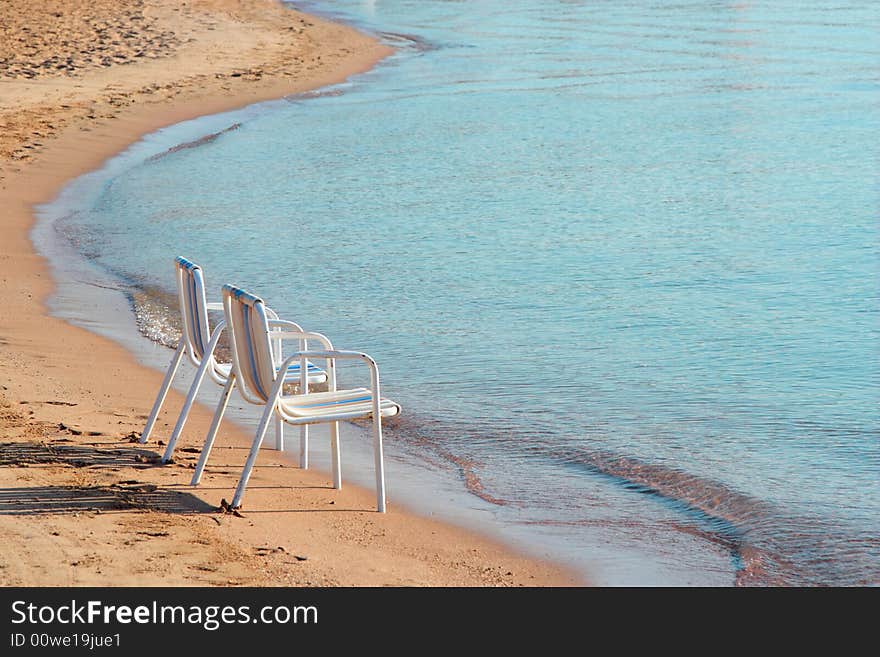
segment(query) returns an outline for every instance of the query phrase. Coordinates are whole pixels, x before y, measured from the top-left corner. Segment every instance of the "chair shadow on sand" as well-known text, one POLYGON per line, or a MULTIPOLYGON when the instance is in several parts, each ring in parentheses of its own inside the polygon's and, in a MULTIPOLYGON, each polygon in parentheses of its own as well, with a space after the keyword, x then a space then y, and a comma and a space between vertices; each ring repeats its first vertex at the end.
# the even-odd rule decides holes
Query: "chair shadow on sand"
POLYGON ((138 510, 148 510, 178 514, 187 514, 216 512, 216 508, 207 504, 189 493, 161 490, 150 484, 117 485, 83 487, 67 486, 0 489, 0 515, 35 515, 77 512, 118 512, 138 510))
MULTIPOLYGON (((131 480, 106 485, 94 486, 52 486, 21 488, 0 488, 0 515, 31 515, 79 512, 117 512, 139 510, 150 510, 169 513, 186 514, 217 512, 215 508, 189 493, 161 489, 157 485, 131 480)), ((109 449, 77 445, 63 445, 27 442, 23 443, 0 443, 0 466, 25 467, 54 464, 64 464, 76 467, 130 467, 140 469, 148 468, 158 464, 158 455, 147 450, 132 448, 113 448, 109 449)))
POLYGON ((82 445, 69 445, 46 442, 2 442, 0 446, 0 466, 23 466, 47 464, 60 464, 78 467, 130 467, 138 469, 153 467, 159 464, 159 456, 153 452, 143 449, 123 447, 108 448, 82 445))
MULTIPOLYGON (((57 486, 22 488, 0 488, 0 515, 33 515, 99 511, 103 513, 148 510, 178 514, 218 513, 218 508, 187 492, 173 489, 179 485, 173 483, 169 489, 134 480, 129 480, 101 486, 57 486)), ((133 447, 101 447, 40 442, 0 442, 0 467, 38 467, 42 465, 67 465, 84 468, 109 468, 128 467, 141 470, 156 467, 168 467, 161 464, 159 455, 149 450, 133 447)), ((335 507, 324 509, 249 510, 245 513, 319 513, 358 512, 364 509, 335 507)), ((306 488, 325 488, 332 491, 334 486, 312 486, 278 485, 257 488, 285 489, 306 488)), ((212 490, 225 491, 226 487, 201 486, 201 492, 212 490)), ((228 467, 218 464, 217 468, 234 467, 231 463, 228 467)))

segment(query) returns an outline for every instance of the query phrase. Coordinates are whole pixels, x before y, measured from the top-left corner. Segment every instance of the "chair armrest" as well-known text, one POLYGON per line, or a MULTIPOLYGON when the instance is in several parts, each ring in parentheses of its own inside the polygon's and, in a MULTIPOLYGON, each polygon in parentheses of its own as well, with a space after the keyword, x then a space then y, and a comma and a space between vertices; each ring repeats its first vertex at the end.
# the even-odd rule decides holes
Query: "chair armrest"
MULTIPOLYGON (((276 314, 274 317, 269 316, 268 321, 269 329, 276 328, 287 328, 295 332, 302 332, 305 330, 295 322, 279 319, 276 314)), ((278 338, 277 334, 273 333, 272 338, 278 338)), ((275 314, 273 310, 272 312, 273 316, 275 314)), ((269 310, 267 307, 267 313, 269 310)))
POLYGON ((289 356, 282 367, 287 367, 295 361, 309 358, 322 359, 326 359, 328 364, 328 368, 332 368, 332 373, 333 380, 331 389, 335 391, 335 360, 344 359, 349 359, 360 360, 368 365, 370 370, 371 382, 371 388, 376 398, 380 397, 379 384, 379 375, 378 366, 374 359, 365 353, 356 351, 332 350, 333 349, 320 351, 316 350, 305 351, 301 351, 289 356))
MULTIPOLYGON (((293 363, 310 358, 324 359, 328 362, 329 384, 329 391, 336 391, 335 359, 355 359, 366 363, 370 369, 371 387, 373 397, 374 411, 378 418, 381 396, 378 367, 373 358, 362 352, 327 349, 328 350, 312 350, 300 351, 286 358, 279 368, 280 373, 286 371, 293 363)), ((288 338, 300 340, 307 339, 317 339, 329 343, 329 339, 321 334, 302 332, 284 332, 278 335, 288 338)), ((275 401, 282 392, 284 382, 284 376, 277 376, 269 398, 275 401)), ((308 393, 308 386, 305 367, 301 372, 303 384, 301 394, 308 393)))
MULTIPOLYGON (((274 358, 277 364, 284 358, 283 347, 284 340, 291 340, 295 339, 299 341, 299 349, 308 349, 308 339, 314 339, 320 341, 325 348, 332 349, 332 345, 326 337, 320 334, 307 332, 300 326, 294 322, 286 320, 279 320, 276 314, 274 318, 270 317, 267 321, 270 330, 269 335, 273 345, 274 358)), ((275 313, 267 308, 267 312, 275 313)))
POLYGON ((304 351, 291 355, 291 358, 302 357, 308 358, 341 359, 359 359, 375 366, 375 361, 368 354, 361 352, 346 350, 330 350, 318 351, 314 350, 304 351))
MULTIPOLYGON (((324 335, 319 333, 300 330, 292 331, 278 331, 270 333, 271 339, 292 340, 316 340, 322 344, 328 351, 319 353, 330 353, 333 349, 332 344, 329 339, 324 335)), ((273 324, 270 321, 270 326, 273 324)), ((291 321, 289 324, 293 324, 291 321)))
POLYGON ((219 302, 208 302, 205 306, 207 310, 212 311, 223 311, 224 309, 223 304, 219 302))

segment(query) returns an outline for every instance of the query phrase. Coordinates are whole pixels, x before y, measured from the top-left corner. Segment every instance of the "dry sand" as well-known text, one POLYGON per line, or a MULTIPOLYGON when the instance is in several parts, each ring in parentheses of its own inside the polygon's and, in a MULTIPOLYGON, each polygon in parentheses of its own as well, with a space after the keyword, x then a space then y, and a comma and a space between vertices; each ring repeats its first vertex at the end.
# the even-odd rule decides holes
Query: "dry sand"
MULTIPOLYGON (((197 407, 180 444, 175 464, 158 466, 156 446, 135 443, 162 375, 141 366, 120 346, 48 315, 45 303, 54 288, 45 263, 28 240, 33 205, 52 199, 67 180, 95 168, 147 132, 178 121, 332 83, 367 68, 389 53, 387 48, 357 31, 283 8, 271 0, 1 0, 0 7, 0 277, 3 301, 0 311, 0 585, 570 585, 583 581, 558 566, 525 557, 480 536, 409 513, 392 503, 387 514, 375 514, 373 492, 350 486, 334 492, 325 473, 300 470, 276 452, 263 449, 248 490, 243 518, 218 512, 220 498, 230 498, 244 459, 249 436, 226 425, 201 488, 188 487, 194 450, 207 426, 211 411, 197 407)), ((175 392, 154 437, 166 437, 182 399, 175 392)))

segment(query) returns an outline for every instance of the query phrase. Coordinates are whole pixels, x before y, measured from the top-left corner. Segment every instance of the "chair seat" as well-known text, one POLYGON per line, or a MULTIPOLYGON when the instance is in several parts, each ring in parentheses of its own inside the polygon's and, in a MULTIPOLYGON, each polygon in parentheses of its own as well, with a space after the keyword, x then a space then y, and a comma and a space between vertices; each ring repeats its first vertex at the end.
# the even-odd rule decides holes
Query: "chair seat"
MULTIPOLYGON (((324 370, 307 360, 308 384, 323 383, 327 381, 327 375, 324 370)), ((301 364, 297 362, 289 366, 285 375, 285 382, 296 384, 300 383, 301 364)), ((215 362, 215 370, 217 374, 224 378, 228 378, 231 371, 231 364, 215 362)))
MULTIPOLYGON (((344 415, 351 418, 371 416, 373 411, 373 401, 372 392, 365 388, 357 388, 330 392, 310 393, 303 395, 290 395, 282 396, 279 400, 279 408, 283 414, 293 419, 313 419, 317 421, 325 417, 344 415)), ((399 414, 401 410, 400 406, 395 402, 387 399, 380 399, 380 413, 382 417, 391 417, 399 414)))

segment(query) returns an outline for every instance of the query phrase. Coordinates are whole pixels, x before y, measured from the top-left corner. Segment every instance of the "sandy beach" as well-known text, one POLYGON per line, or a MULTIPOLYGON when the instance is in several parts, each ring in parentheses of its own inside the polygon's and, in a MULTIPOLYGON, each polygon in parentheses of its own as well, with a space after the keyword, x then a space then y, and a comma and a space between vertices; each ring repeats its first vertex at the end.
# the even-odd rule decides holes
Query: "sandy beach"
MULTIPOLYGON (((0 7, 0 205, 3 209, 0 269, 4 301, 0 313, 0 585, 67 585, 522 586, 583 585, 575 574, 461 529, 415 515, 393 500, 386 515, 375 514, 373 492, 350 485, 334 492, 326 472, 303 471, 274 451, 263 450, 250 484, 243 518, 219 512, 220 499, 230 499, 251 435, 226 424, 203 486, 193 489, 187 485, 211 411, 201 406, 192 414, 172 465, 158 466, 159 445, 136 443, 163 374, 141 366, 121 346, 48 315, 45 305, 54 288, 45 259, 36 254, 29 238, 34 205, 51 200, 68 180, 89 171, 151 131, 176 122, 330 84, 370 67, 390 53, 388 47, 352 29, 290 10, 271 0, 6 0, 0 7)), ((173 392, 155 435, 166 439, 183 398, 173 392)))

